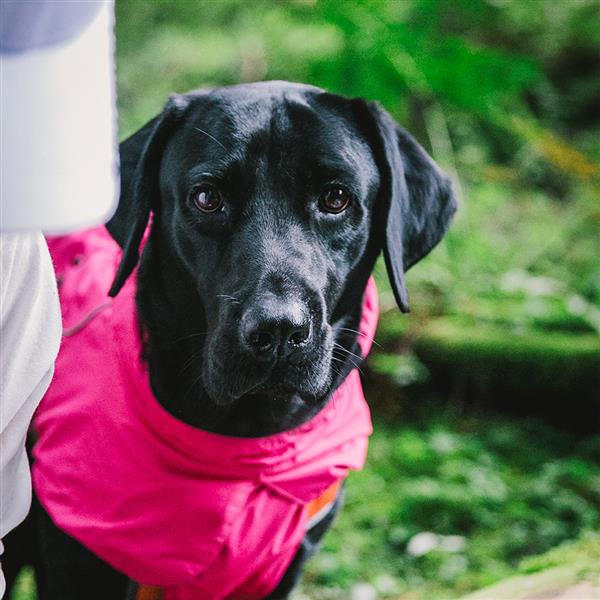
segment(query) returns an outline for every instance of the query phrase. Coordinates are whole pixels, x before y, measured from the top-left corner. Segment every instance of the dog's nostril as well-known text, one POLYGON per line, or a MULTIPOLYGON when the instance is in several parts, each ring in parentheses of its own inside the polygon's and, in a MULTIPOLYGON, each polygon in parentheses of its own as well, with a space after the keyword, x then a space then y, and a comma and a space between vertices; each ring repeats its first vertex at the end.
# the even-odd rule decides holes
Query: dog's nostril
POLYGON ((312 325, 303 313, 303 307, 292 303, 274 302, 271 298, 269 302, 265 301, 257 307, 253 307, 242 315, 240 327, 241 348, 249 351, 256 356, 260 355, 261 359, 278 357, 282 359, 306 346, 312 335, 312 325))
POLYGON ((254 348, 259 351, 266 352, 272 349, 273 345, 273 337, 270 333, 263 331, 255 331, 250 333, 247 339, 250 346, 254 348))
POLYGON ((305 327, 295 330, 288 338, 288 343, 294 346, 299 346, 306 342, 310 335, 310 327, 305 327))

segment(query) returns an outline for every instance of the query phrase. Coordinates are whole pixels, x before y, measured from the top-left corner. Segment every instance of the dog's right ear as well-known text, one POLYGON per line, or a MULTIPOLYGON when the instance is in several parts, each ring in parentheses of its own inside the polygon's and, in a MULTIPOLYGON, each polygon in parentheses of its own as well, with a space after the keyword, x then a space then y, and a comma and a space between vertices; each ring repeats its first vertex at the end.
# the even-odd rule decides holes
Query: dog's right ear
POLYGON ((120 144, 121 193, 117 210, 111 219, 107 222, 106 227, 111 235, 122 248, 123 255, 109 293, 112 297, 116 296, 139 261, 139 247, 147 227, 151 212, 158 212, 160 206, 159 171, 164 148, 175 127, 182 117, 189 102, 184 96, 175 95, 170 97, 162 112, 131 136, 120 144))

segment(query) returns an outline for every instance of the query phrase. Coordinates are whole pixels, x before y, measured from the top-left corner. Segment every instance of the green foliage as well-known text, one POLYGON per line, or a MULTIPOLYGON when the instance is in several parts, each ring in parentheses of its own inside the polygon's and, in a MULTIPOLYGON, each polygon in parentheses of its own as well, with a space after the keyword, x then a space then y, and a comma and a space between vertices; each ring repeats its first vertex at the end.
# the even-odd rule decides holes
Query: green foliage
POLYGON ((557 368, 558 363, 570 360, 577 364, 589 361, 591 370, 595 369, 596 373, 600 373, 600 339, 595 335, 572 335, 561 333, 524 333, 517 331, 508 336, 506 330, 487 326, 465 326, 448 319, 439 319, 431 323, 418 340, 418 345, 422 347, 426 346, 456 356, 458 361, 463 353, 468 357, 477 356, 482 361, 488 360, 497 361, 503 357, 509 358, 516 363, 529 361, 547 364, 551 370, 557 368))
POLYGON ((382 374, 391 376, 395 384, 402 387, 425 382, 429 379, 429 374, 426 368, 416 356, 411 352, 388 354, 378 352, 369 359, 369 366, 376 372, 382 374))
MULTIPOLYGON (((433 280, 442 268, 447 274, 442 282, 455 297, 449 300, 455 304, 453 312, 479 312, 485 317, 485 299, 493 298, 517 302, 521 305, 513 313, 536 317, 535 305, 527 305, 536 299, 564 301, 564 314, 585 319, 585 310, 578 310, 572 296, 579 295, 584 302, 588 301, 600 307, 600 265, 597 259, 597 243, 600 226, 597 191, 578 188, 573 191, 573 204, 548 202, 548 198, 536 191, 524 190, 519 183, 515 184, 483 181, 470 189, 470 197, 445 240, 445 256, 441 253, 424 262, 409 277, 433 280), (484 303, 479 310, 476 304, 480 300, 484 303)), ((598 328, 592 316, 587 326, 591 330, 598 328)))
POLYGON ((463 185, 461 210, 444 245, 409 276, 417 314, 453 314, 512 327, 600 332, 600 267, 597 259, 600 230, 598 163, 600 156, 597 109, 600 98, 600 55, 600 4, 595 0, 558 3, 553 0, 521 1, 375 0, 291 0, 277 3, 234 0, 188 2, 131 0, 117 4, 117 18, 120 116, 123 135, 131 132, 158 111, 170 92, 259 79, 285 79, 306 81, 340 93, 377 99, 417 136, 463 185), (562 201, 549 200, 548 192, 562 201))
MULTIPOLYGON (((599 440, 581 442, 548 429, 535 422, 518 422, 497 418, 459 420, 446 416, 403 424, 402 430, 377 421, 366 471, 352 475, 347 482, 345 507, 334 529, 326 538, 321 553, 309 564, 305 586, 311 598, 348 598, 348 589, 357 581, 368 581, 385 597, 395 597, 411 589, 411 598, 452 598, 512 574, 523 558, 543 552, 564 541, 600 527, 600 497, 599 440), (409 554, 411 539, 423 532, 433 532, 442 542, 450 536, 464 538, 463 543, 440 545, 419 556, 409 554)), ((561 550, 544 558, 523 563, 522 569, 527 572, 560 561, 561 550)), ((596 535, 594 549, 598 552, 596 535)))
POLYGON ((340 93, 378 99, 403 122, 408 123, 421 139, 442 154, 438 159, 455 161, 462 168, 461 153, 475 141, 486 147, 489 158, 500 159, 508 142, 513 159, 520 147, 529 152, 553 125, 564 133, 564 123, 577 123, 577 136, 597 159, 600 154, 597 138, 580 124, 581 116, 598 96, 600 81, 592 66, 576 75, 569 71, 569 60, 577 58, 576 50, 592 57, 599 47, 597 31, 600 27, 600 7, 595 0, 580 0, 558 6, 554 0, 490 2, 485 0, 451 2, 447 0, 349 1, 330 0, 245 3, 241 0, 147 2, 132 0, 117 4, 117 19, 121 120, 127 132, 158 109, 168 92, 260 79, 285 79, 306 81, 340 93), (444 156, 442 137, 449 133, 455 150, 444 156), (443 116, 438 128, 431 121, 432 106, 443 116), (573 86, 580 102, 573 103, 573 86), (531 105, 542 117, 536 120, 531 105), (490 128, 497 130, 491 139, 490 128))
POLYGON ((11 595, 11 600, 37 600, 37 596, 33 570, 31 567, 25 567, 21 572, 18 577, 11 595))
POLYGON ((597 568, 600 563, 600 533, 590 531, 583 535, 581 539, 575 542, 571 542, 565 543, 541 555, 530 557, 523 560, 519 568, 520 572, 525 574, 536 573, 552 567, 562 566, 569 563, 580 565, 590 570, 595 569, 597 577, 600 577, 600 573, 597 568))
POLYGON ((504 600, 520 600, 526 590, 529 597, 543 598, 561 593, 562 597, 585 598, 596 598, 600 590, 600 573, 598 566, 600 559, 600 538, 596 532, 586 532, 578 541, 563 544, 541 555, 525 559, 519 568, 520 574, 464 597, 462 600, 488 600, 495 597, 504 600))

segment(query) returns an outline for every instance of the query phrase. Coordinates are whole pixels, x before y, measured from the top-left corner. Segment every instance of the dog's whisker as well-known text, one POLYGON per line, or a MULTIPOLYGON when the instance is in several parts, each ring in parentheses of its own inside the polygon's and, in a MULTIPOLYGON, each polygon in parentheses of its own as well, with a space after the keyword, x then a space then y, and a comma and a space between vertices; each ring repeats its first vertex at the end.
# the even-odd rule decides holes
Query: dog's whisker
POLYGON ((332 365, 331 364, 331 369, 334 373, 336 375, 340 377, 342 377, 342 375, 341 371, 332 365))
POLYGON ((202 374, 199 374, 194 380, 188 388, 184 395, 184 398, 188 396, 193 390, 198 383, 202 378, 202 374))
MULTIPOLYGON (((337 367, 330 363, 330 368, 333 373, 338 376, 343 378, 344 377, 340 369, 337 368, 337 367)), ((334 361, 342 365, 345 364, 343 360, 337 357, 333 356, 331 356, 331 361, 334 361)), ((313 368, 316 367, 316 364, 312 364, 313 368)))
POLYGON ((339 351, 344 353, 343 355, 349 358, 352 357, 357 360, 359 364, 363 362, 363 358, 343 348, 339 349, 339 351))
POLYGON ((345 361, 340 358, 333 356, 332 355, 331 360, 334 361, 340 364, 340 365, 344 365, 345 363, 345 361))
POLYGON ((360 367, 360 364, 353 360, 352 357, 357 357, 362 363, 363 358, 351 352, 342 346, 338 344, 334 344, 335 349, 339 351, 343 351, 347 359, 353 366, 355 368, 363 375, 365 374, 360 367))
POLYGON ((360 374, 364 376, 364 372, 359 365, 350 359, 349 360, 349 361, 353 366, 355 368, 359 371, 360 374))
POLYGON ((195 127, 196 130, 206 135, 207 136, 219 145, 226 151, 227 151, 227 149, 222 143, 209 133, 202 129, 198 127, 195 127))
POLYGON ((372 343, 379 347, 379 348, 383 348, 381 344, 373 337, 363 332, 354 329, 342 327, 339 327, 338 330, 340 331, 344 331, 356 334, 372 340, 372 343))
POLYGON ((228 300, 234 303, 240 304, 241 302, 240 300, 232 296, 224 294, 220 294, 216 295, 217 298, 221 298, 225 300, 228 300))
POLYGON ((183 341, 193 338, 198 337, 202 337, 206 336, 209 332, 196 332, 198 333, 193 333, 174 340, 170 342, 169 341, 169 345, 174 345, 183 341))
POLYGON ((356 354, 352 352, 340 344, 336 343, 334 343, 334 347, 346 353, 347 355, 352 356, 358 359, 358 360, 362 362, 363 361, 363 357, 356 354))
POLYGON ((203 348, 192 353, 188 358, 183 364, 180 371, 180 374, 183 374, 194 362, 199 356, 201 356, 203 348))

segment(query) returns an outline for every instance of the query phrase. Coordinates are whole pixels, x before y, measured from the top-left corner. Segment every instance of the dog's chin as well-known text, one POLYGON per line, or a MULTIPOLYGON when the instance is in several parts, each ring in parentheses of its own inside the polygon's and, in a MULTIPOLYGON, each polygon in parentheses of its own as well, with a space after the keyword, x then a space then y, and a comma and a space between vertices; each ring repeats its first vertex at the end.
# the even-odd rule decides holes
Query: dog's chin
POLYGON ((319 363, 317 368, 313 367, 310 371, 310 378, 298 377, 298 370, 305 374, 309 369, 288 370, 282 369, 266 370, 261 373, 259 369, 232 369, 226 373, 219 369, 207 371, 204 380, 204 387, 207 394, 215 405, 223 407, 228 407, 240 402, 253 401, 262 401, 267 402, 271 405, 278 405, 283 408, 287 405, 297 404, 301 402, 312 405, 317 403, 326 393, 331 382, 330 369, 331 358, 324 357, 319 363))

